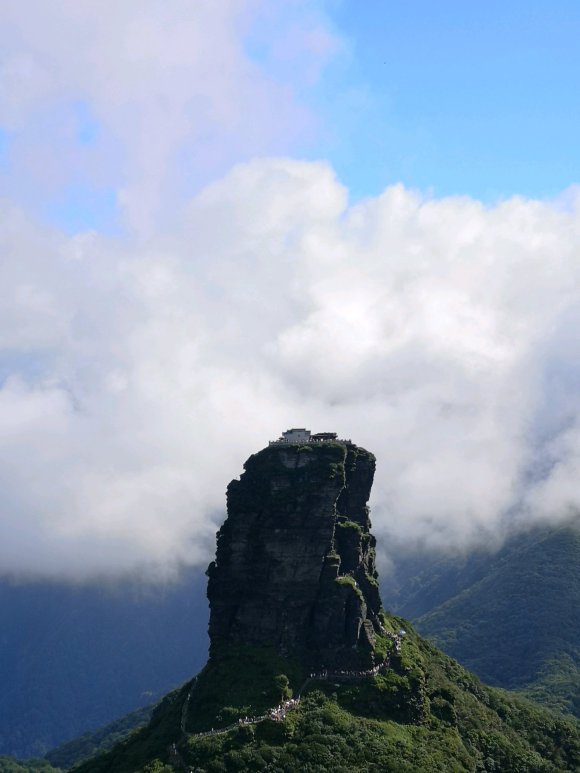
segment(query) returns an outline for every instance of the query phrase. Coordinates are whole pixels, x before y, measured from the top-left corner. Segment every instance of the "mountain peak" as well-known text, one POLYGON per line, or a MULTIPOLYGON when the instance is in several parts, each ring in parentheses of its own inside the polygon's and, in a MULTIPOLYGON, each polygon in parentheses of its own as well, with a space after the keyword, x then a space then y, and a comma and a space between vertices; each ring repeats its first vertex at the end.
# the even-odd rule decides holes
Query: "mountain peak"
POLYGON ((281 440, 247 459, 241 479, 232 481, 227 488, 227 518, 218 533, 216 560, 208 568, 209 584, 211 653, 218 651, 221 644, 232 643, 275 647, 280 654, 306 654, 312 665, 374 665, 376 638, 383 630, 375 557, 376 540, 370 532, 368 501, 375 471, 375 456, 350 442, 332 438, 299 444, 281 440))
POLYGON ((247 460, 242 476, 227 487, 228 516, 218 533, 216 561, 209 565, 210 657, 206 667, 191 681, 168 696, 155 709, 150 724, 111 751, 78 767, 75 773, 169 773, 186 769, 202 773, 269 770, 291 773, 300 770, 345 773, 377 771, 446 773, 450 770, 513 773, 557 773, 580 770, 580 728, 573 720, 559 717, 512 696, 484 687, 480 681, 415 633, 406 622, 381 610, 375 564, 375 548, 367 505, 375 470, 374 455, 348 441, 299 439, 276 441, 247 460))

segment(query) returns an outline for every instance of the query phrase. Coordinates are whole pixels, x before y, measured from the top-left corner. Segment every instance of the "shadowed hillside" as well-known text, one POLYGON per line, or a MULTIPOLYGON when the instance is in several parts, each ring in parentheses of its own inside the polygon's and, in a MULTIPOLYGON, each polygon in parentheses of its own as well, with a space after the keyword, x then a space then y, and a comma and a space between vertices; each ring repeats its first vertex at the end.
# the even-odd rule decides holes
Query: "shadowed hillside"
POLYGON ((401 587, 395 607, 400 613, 413 617, 420 632, 431 638, 444 650, 489 683, 524 692, 543 703, 580 715, 580 549, 580 531, 577 524, 551 529, 541 529, 514 537, 497 554, 478 554, 453 560, 441 560, 414 574, 412 562, 404 570, 408 575, 401 587))
POLYGON ((40 756, 61 743, 104 725, 136 708, 151 704, 201 666, 207 654, 207 610, 199 575, 191 572, 174 585, 151 587, 129 582, 106 586, 77 586, 53 583, 13 584, 7 581, 0 583, 0 613, 2 620, 0 641, 0 753, 19 757, 40 756))

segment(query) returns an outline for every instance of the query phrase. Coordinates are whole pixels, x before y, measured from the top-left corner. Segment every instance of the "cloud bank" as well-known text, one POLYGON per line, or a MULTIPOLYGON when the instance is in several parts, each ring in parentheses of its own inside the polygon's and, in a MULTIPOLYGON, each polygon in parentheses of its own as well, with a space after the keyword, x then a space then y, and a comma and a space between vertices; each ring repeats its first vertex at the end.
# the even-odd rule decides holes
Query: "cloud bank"
POLYGON ((213 547, 213 531, 223 516, 225 484, 240 472, 242 461, 291 424, 336 431, 373 450, 379 459, 373 516, 378 533, 435 545, 466 545, 505 527, 507 514, 516 510, 530 518, 560 517, 578 504, 577 478, 580 471, 578 305, 580 216, 575 201, 545 203, 513 199, 489 208, 469 199, 430 200, 396 185, 379 197, 349 207, 346 191, 326 164, 272 158, 241 165, 194 197, 177 232, 131 246, 89 234, 72 238, 42 230, 10 209, 4 209, 2 334, 4 379, 0 390, 2 557, 4 570, 80 574, 129 570, 143 563, 204 562, 213 547))
POLYGON ((223 518, 226 482, 240 473, 243 461, 290 425, 337 431, 376 453, 379 465, 373 505, 373 524, 385 543, 458 548, 503 534, 514 524, 562 518, 578 508, 580 461, 580 252, 580 213, 575 189, 556 201, 508 200, 489 207, 469 198, 434 199, 393 184, 379 196, 354 204, 328 164, 288 157, 318 123, 307 96, 341 45, 311 3, 140 1, 111 6, 105 19, 100 3, 26 1, 1 10, 0 118, 10 149, 0 169, 5 196, 0 209, 0 562, 4 574, 79 578, 206 563, 214 550, 214 531, 223 518), (39 204, 80 183, 113 191, 124 233, 115 237, 89 230, 71 235, 38 217, 39 204))

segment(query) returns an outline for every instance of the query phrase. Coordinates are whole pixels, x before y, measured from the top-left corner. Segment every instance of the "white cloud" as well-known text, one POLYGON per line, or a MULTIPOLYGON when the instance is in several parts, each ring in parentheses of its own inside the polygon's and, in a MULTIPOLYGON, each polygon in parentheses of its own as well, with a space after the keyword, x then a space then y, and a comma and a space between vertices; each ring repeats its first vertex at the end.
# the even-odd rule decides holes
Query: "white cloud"
POLYGON ((316 127, 316 116, 305 105, 325 65, 342 48, 313 2, 130 0, 123 3, 25 0, 0 10, 0 125, 9 130, 10 198, 0 204, 0 556, 4 572, 78 577, 210 559, 215 528, 224 516, 224 488, 248 456, 290 424, 336 430, 378 454, 374 520, 377 531, 392 539, 458 546, 502 530, 514 509, 530 520, 562 516, 578 505, 574 486, 580 469, 578 324, 580 265, 577 190, 552 203, 513 198, 490 208, 468 198, 428 199, 397 185, 353 207, 329 165, 263 156, 285 152, 316 127), (130 227, 124 238, 85 233, 72 237, 37 223, 35 205, 78 181, 116 190, 130 227), (76 137, 84 121, 94 121, 94 137, 84 144, 76 137))
POLYGON ((288 425, 299 423, 318 429, 335 429, 374 451, 379 459, 373 517, 378 533, 460 546, 502 528, 505 512, 524 501, 534 517, 556 517, 577 500, 573 484, 580 456, 576 425, 580 407, 576 378, 580 368, 569 329, 577 314, 579 210, 562 211, 555 204, 513 199, 488 209, 468 199, 429 200, 395 185, 379 197, 348 208, 345 191, 327 165, 279 159, 241 165, 197 196, 173 236, 128 244, 88 235, 71 239, 41 230, 7 209, 2 282, 7 291, 2 306, 5 381, 0 392, 2 557, 4 570, 78 575, 131 569, 142 563, 205 562, 213 549, 213 531, 223 516, 225 484, 241 470, 242 461, 288 425), (554 465, 528 481, 546 448, 554 465), (552 395, 565 407, 564 414, 550 405, 552 395))
POLYGON ((26 203, 57 195, 68 183, 114 188, 127 225, 144 235, 155 231, 161 219, 169 223, 184 197, 243 157, 286 151, 315 132, 316 117, 306 106, 305 97, 318 80, 325 64, 341 47, 311 3, 272 4, 263 0, 127 0, 123 2, 25 0, 4 5, 0 13, 0 126, 11 133, 11 189, 26 203), (95 126, 93 142, 76 141, 86 112, 95 126), (248 54, 251 47, 262 51, 261 58, 248 54), (288 67, 277 65, 281 55, 288 67))

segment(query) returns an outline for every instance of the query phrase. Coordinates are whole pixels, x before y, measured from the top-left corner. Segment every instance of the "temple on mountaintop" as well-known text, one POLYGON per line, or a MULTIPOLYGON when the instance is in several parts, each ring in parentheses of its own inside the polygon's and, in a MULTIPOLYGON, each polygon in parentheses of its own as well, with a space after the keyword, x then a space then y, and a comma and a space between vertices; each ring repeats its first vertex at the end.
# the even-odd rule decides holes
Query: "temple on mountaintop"
POLYGON ((320 443, 327 442, 351 443, 351 439, 338 439, 336 432, 325 432, 313 433, 309 430, 304 428, 292 428, 287 430, 275 441, 270 441, 269 445, 286 444, 320 443))

